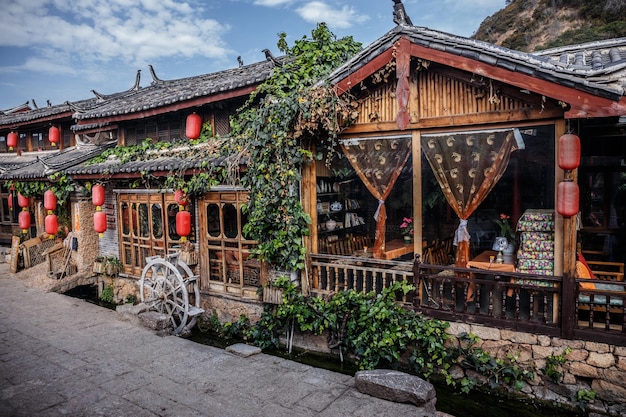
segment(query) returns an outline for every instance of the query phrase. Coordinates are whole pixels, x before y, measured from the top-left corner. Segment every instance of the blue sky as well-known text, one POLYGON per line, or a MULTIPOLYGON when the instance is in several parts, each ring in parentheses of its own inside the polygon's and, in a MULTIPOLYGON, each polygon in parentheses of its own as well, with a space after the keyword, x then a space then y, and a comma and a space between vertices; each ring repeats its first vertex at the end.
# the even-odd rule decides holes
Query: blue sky
MULTIPOLYGON (((148 86, 151 80, 147 65, 152 63, 159 79, 173 79, 213 72, 236 67, 238 55, 246 64, 264 60, 262 50, 267 48, 279 55, 276 45, 280 31, 287 33, 290 46, 297 39, 308 36, 318 22, 326 22, 337 38, 350 35, 366 46, 395 26, 392 19, 393 0, 72 0, 0 0, 3 19, 0 33, 0 109, 7 109, 34 99, 40 108, 48 101, 55 104, 93 97, 91 89, 106 95, 128 89, 134 84, 137 69, 142 69, 142 86, 148 86)), ((404 0, 405 9, 415 25, 443 31, 462 36, 471 36, 483 20, 505 6, 505 0, 404 0)))

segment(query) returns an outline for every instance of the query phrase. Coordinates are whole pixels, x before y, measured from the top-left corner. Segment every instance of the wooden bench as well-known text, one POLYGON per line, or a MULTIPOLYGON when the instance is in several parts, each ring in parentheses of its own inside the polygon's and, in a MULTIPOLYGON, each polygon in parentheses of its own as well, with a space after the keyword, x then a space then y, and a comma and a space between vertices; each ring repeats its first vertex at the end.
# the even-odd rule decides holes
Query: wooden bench
POLYGON ((579 287, 578 306, 579 310, 584 310, 604 313, 609 312, 615 314, 622 314, 624 311, 624 303, 626 299, 626 293, 624 284, 624 263, 603 261, 586 261, 594 275, 594 279, 578 279, 579 287))

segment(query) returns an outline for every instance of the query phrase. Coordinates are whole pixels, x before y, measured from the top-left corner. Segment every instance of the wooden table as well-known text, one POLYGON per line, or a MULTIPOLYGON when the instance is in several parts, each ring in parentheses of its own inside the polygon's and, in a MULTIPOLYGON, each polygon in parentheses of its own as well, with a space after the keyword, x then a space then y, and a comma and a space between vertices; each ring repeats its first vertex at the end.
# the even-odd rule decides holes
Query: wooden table
POLYGON ((388 260, 397 258, 404 255, 409 254, 414 252, 414 243, 410 242, 406 243, 403 239, 396 239, 385 242, 385 251, 377 258, 388 260))
POLYGON ((482 269, 495 271, 508 272, 515 272, 515 268, 514 261, 509 263, 496 263, 495 260, 497 253, 496 251, 488 250, 483 252, 468 262, 466 266, 482 269), (494 261, 492 263, 490 260, 490 256, 493 256, 494 261))

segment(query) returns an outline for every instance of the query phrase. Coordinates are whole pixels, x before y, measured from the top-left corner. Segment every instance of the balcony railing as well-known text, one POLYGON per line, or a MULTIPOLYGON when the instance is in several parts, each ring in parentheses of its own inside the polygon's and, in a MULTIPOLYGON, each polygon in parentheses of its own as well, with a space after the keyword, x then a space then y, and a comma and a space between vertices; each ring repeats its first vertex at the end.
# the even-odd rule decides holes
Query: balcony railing
POLYGON ((353 289, 360 292, 381 291, 396 281, 405 281, 413 283, 417 290, 404 297, 403 302, 411 305, 417 311, 434 318, 451 321, 483 324, 488 326, 572 339, 580 339, 626 346, 626 295, 623 282, 615 282, 604 285, 596 285, 596 289, 581 289, 579 284, 588 280, 565 277, 502 272, 471 268, 460 268, 416 262, 388 261, 370 258, 313 254, 312 259, 312 291, 318 295, 331 295, 339 291, 353 289))

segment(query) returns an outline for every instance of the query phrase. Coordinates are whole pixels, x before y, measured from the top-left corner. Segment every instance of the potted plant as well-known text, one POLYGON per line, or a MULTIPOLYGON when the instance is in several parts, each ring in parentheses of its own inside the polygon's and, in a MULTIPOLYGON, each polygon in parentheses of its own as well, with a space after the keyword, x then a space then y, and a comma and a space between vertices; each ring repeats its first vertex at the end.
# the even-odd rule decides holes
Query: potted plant
POLYGON ((120 272, 121 268, 121 263, 119 259, 115 257, 109 257, 106 259, 105 270, 106 275, 111 276, 115 276, 120 272))
POLYGON ((413 218, 411 217, 404 217, 400 227, 401 232, 406 243, 408 243, 412 242, 414 234, 414 225, 413 218))

